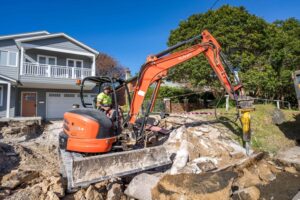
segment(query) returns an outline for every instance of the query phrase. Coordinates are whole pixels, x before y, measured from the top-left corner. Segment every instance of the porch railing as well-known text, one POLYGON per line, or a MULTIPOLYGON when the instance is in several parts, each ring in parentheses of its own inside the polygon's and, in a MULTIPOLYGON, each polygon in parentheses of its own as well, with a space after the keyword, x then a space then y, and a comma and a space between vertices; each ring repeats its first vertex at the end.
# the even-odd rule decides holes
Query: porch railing
POLYGON ((54 65, 50 65, 35 63, 24 63, 22 67, 23 67, 21 75, 28 76, 44 77, 61 78, 65 78, 74 79, 81 78, 92 75, 92 70, 88 68, 82 68, 63 66, 54 65))

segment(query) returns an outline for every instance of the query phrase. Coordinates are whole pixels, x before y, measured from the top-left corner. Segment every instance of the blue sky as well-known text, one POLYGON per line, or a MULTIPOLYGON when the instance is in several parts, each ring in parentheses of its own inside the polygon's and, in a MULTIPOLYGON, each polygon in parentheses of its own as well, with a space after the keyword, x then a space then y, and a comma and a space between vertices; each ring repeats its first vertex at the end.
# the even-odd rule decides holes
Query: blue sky
MULTIPOLYGON (((50 32, 64 32, 87 44, 101 52, 107 53, 117 59, 121 64, 130 68, 133 73, 137 72, 140 66, 145 60, 147 55, 156 53, 165 49, 170 30, 175 29, 180 21, 186 19, 191 15, 197 13, 206 12, 216 0, 138 0, 134 1, 126 0, 50 0, 11 0, 7 1, 1 0, 1 4, 0 8, 2 19, 1 24, 0 35, 41 30, 46 30, 50 32)), ((237 6, 244 6, 250 12, 271 22, 277 19, 285 19, 291 17, 295 17, 300 19, 300 0, 219 0, 214 9, 226 4, 237 6)))

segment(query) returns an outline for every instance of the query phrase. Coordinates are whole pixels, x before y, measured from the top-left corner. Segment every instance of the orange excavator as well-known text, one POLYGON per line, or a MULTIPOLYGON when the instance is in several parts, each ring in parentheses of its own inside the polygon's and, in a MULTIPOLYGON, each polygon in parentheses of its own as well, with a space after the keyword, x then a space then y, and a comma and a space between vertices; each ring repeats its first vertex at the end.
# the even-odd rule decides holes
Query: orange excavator
POLYGON ((97 76, 91 77, 87 77, 80 81, 82 106, 84 108, 77 108, 69 111, 64 114, 64 119, 63 132, 59 135, 60 149, 60 157, 62 161, 62 169, 63 175, 68 179, 68 190, 71 191, 79 187, 83 187, 92 183, 115 177, 123 176, 158 167, 172 164, 170 156, 164 145, 147 147, 148 133, 159 134, 167 134, 167 131, 155 126, 149 114, 153 109, 162 79, 166 77, 169 69, 179 64, 189 60, 201 54, 204 54, 221 83, 231 98, 236 101, 238 107, 241 115, 240 119, 243 126, 244 139, 249 143, 250 133, 250 117, 249 113, 252 109, 251 101, 243 95, 242 84, 238 81, 233 85, 223 66, 227 66, 231 72, 233 70, 226 60, 218 41, 206 30, 199 35, 195 37, 177 44, 155 55, 148 56, 145 64, 141 67, 136 85, 133 92, 132 99, 127 86, 127 82, 121 79, 97 76), (109 118, 105 113, 96 109, 90 104, 86 103, 84 99, 84 90, 86 82, 91 82, 98 86, 100 92, 103 86, 108 84, 112 86, 115 109, 117 113, 114 119, 109 118), (118 106, 117 91, 125 86, 130 107, 126 118, 123 117, 118 106), (141 113, 141 108, 148 90, 152 84, 155 84, 155 88, 151 97, 151 101, 142 117, 141 113), (175 50, 189 44, 193 45, 189 47, 175 52, 175 50))

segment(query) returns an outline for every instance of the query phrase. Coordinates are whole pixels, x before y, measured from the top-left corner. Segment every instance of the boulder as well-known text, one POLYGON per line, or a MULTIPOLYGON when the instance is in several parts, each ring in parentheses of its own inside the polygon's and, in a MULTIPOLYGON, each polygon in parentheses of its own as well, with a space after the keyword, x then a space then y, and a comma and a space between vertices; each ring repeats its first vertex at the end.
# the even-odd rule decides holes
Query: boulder
POLYGON ((124 193, 128 196, 136 199, 143 200, 151 200, 152 198, 151 190, 156 186, 159 180, 159 178, 153 175, 146 174, 145 172, 134 177, 127 187, 127 188, 124 193))
POLYGON ((225 171, 214 173, 192 174, 186 174, 168 175, 164 176, 152 190, 152 199, 184 199, 203 200, 226 199, 230 199, 231 193, 231 188, 233 179, 237 177, 237 173, 233 172, 225 171))
POLYGON ((283 112, 279 109, 276 108, 272 113, 272 122, 277 125, 278 125, 282 124, 285 120, 285 116, 283 112))

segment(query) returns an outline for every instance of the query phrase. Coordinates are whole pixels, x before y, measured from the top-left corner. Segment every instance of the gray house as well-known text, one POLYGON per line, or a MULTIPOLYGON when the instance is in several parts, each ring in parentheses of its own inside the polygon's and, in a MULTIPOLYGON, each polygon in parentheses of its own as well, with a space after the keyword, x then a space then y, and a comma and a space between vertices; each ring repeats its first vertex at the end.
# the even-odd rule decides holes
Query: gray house
MULTIPOLYGON (((79 88, 75 83, 76 79, 80 79, 87 76, 95 75, 95 62, 98 52, 90 47, 63 33, 50 34, 46 31, 36 32, 12 35, 0 36, 0 117, 31 116, 40 116, 45 119, 58 118, 62 118, 65 111, 71 108, 72 104, 81 102, 78 94, 79 88)), ((96 95, 91 93, 85 98, 93 99, 96 95)))

